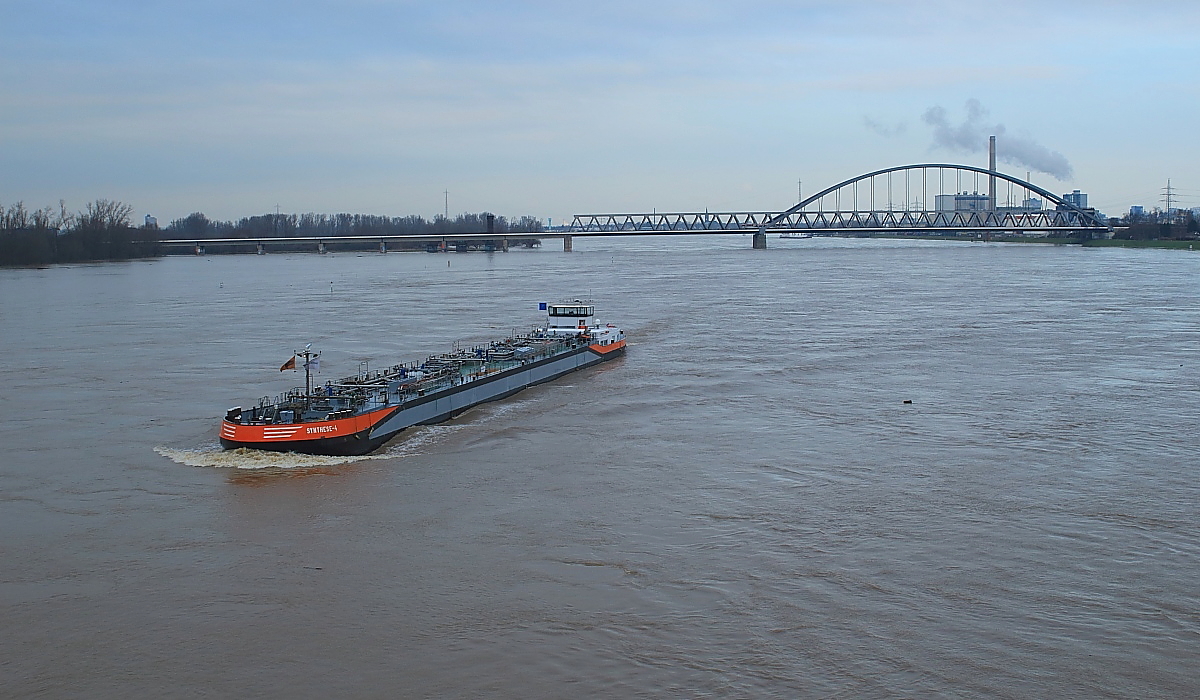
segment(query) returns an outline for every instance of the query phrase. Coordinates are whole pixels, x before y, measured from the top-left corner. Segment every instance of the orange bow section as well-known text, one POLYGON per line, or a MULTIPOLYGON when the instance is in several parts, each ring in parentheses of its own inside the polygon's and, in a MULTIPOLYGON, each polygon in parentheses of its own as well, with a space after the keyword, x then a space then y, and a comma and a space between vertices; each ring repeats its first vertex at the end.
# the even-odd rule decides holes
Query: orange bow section
POLYGON ((299 423, 256 425, 243 425, 223 420, 220 432, 220 438, 241 443, 263 443, 319 439, 351 435, 369 429, 393 411, 394 406, 369 413, 336 420, 299 423))

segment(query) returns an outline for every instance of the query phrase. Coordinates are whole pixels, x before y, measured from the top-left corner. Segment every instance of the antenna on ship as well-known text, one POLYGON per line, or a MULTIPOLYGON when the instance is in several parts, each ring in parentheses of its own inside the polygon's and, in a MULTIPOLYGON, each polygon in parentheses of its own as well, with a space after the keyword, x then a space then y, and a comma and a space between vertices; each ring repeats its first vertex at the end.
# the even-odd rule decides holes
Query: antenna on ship
POLYGON ((306 377, 306 389, 305 393, 306 403, 311 399, 312 389, 312 370, 319 370, 319 360, 320 352, 313 353, 311 350, 311 343, 307 343, 302 351, 297 351, 295 354, 304 358, 304 366, 306 377))

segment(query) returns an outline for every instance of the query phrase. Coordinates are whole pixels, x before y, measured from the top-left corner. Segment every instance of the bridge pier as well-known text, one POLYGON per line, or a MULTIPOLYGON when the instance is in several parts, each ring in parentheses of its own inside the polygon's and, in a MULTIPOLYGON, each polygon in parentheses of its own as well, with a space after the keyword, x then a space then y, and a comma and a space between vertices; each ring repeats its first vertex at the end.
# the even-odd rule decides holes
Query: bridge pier
POLYGON ((509 243, 507 238, 503 238, 501 242, 501 252, 508 252, 509 248, 509 243))
POLYGON ((318 251, 320 254, 324 254, 327 252, 325 244, 323 241, 319 241, 318 244, 318 251))
POLYGON ((382 240, 380 240, 379 245, 379 252, 382 253, 387 253, 387 250, 386 241, 382 240))
POLYGON ((755 250, 767 250, 767 238, 765 232, 760 230, 753 234, 752 247, 755 250))
POLYGON ((194 249, 195 251, 195 255, 205 255, 205 250, 203 245, 197 244, 194 249))
POLYGON ((573 248, 572 237, 568 235, 563 237, 564 252, 572 252, 573 248))
POLYGON ((265 255, 265 244, 261 243, 256 243, 256 255, 265 255))

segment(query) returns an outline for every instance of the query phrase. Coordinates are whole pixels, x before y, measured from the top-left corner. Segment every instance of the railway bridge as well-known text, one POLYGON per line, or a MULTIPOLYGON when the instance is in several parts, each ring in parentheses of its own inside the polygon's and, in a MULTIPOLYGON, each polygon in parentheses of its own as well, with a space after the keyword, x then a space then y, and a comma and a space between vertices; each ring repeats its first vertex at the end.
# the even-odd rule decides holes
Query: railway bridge
POLYGON ((1083 208, 1039 186, 992 169, 944 163, 923 163, 881 169, 844 180, 777 212, 699 212, 600 214, 576 214, 569 229, 575 236, 726 233, 731 232, 754 233, 754 248, 765 248, 767 233, 791 233, 832 236, 876 233, 953 235, 960 234, 1103 236, 1111 230, 1094 210, 1083 208))

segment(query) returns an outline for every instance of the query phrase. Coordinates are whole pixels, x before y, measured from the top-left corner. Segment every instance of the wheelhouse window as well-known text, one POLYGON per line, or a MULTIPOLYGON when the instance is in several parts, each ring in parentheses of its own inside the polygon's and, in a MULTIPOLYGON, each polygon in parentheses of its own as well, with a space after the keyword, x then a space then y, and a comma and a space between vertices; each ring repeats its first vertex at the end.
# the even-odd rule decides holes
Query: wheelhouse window
POLYGON ((593 315, 594 307, 588 306, 551 306, 549 310, 549 315, 553 317, 580 317, 593 315))

